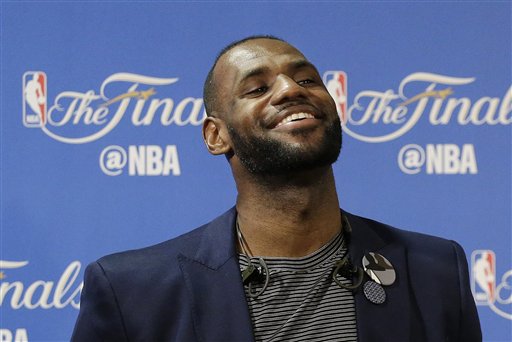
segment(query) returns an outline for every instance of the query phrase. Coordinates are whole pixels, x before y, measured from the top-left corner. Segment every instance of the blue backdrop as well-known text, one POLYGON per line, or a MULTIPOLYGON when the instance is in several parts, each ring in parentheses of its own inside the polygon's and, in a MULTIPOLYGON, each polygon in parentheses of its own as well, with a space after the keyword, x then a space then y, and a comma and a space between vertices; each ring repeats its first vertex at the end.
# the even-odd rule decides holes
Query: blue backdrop
POLYGON ((511 2, 157 2, 77 2, 1 1, 1 165, 0 340, 59 341, 69 339, 78 310, 83 271, 86 264, 108 253, 150 245, 183 233, 206 222, 234 204, 236 192, 225 158, 209 156, 203 145, 199 127, 204 114, 201 97, 203 80, 218 50, 231 41, 253 34, 274 34, 295 44, 315 63, 336 100, 345 122, 344 147, 334 170, 343 209, 400 227, 457 240, 465 248, 472 275, 471 281, 486 341, 512 341, 511 130, 512 117, 511 2))

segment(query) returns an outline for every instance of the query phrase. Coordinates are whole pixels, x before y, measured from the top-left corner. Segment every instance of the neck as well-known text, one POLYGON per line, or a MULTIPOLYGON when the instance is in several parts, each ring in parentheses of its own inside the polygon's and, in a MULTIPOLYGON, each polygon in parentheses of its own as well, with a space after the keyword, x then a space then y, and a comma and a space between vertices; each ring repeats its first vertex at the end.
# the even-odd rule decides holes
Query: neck
POLYGON ((298 257, 307 255, 317 250, 335 236, 340 231, 341 223, 341 217, 332 168, 329 167, 305 172, 297 176, 292 176, 268 178, 263 182, 254 178, 242 182, 237 179, 237 186, 239 194, 237 200, 238 220, 250 254, 255 256, 298 257))

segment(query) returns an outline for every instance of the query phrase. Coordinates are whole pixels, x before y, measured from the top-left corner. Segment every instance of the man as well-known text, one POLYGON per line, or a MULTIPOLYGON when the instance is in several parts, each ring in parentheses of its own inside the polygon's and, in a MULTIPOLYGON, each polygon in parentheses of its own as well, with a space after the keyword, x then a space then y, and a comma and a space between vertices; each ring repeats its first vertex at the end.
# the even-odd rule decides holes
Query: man
POLYGON ((462 248, 454 242, 420 234, 402 231, 340 210, 332 168, 341 148, 341 128, 335 105, 315 68, 296 48, 274 37, 250 37, 229 46, 221 52, 206 80, 204 98, 208 114, 203 127, 203 137, 209 151, 215 155, 225 155, 229 161, 238 191, 236 207, 209 223, 180 237, 148 248, 111 255, 91 264, 86 272, 80 312, 73 336, 74 341, 112 340, 151 341, 249 341, 253 340, 362 341, 481 341, 480 326, 468 284, 467 264, 462 248))

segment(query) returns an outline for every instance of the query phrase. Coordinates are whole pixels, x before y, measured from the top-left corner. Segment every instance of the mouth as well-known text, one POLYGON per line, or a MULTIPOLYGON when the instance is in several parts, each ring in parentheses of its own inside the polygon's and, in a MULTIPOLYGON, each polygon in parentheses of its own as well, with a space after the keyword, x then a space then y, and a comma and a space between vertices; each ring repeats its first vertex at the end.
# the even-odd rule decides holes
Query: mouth
POLYGON ((290 114, 284 117, 281 121, 277 123, 276 128, 289 123, 303 120, 308 119, 315 119, 315 116, 309 113, 305 112, 298 112, 300 113, 296 113, 290 114))

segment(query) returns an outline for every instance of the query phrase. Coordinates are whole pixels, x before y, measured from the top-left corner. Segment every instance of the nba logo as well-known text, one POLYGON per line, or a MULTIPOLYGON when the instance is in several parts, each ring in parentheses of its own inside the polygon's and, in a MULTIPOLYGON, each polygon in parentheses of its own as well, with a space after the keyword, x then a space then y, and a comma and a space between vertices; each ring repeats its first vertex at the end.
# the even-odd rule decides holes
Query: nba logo
POLYGON ((495 253, 491 250, 474 250, 471 256, 471 287, 475 301, 477 305, 487 305, 495 301, 496 282, 495 253))
POLYGON ((47 93, 47 80, 45 72, 35 71, 30 71, 23 74, 23 124, 27 127, 42 127, 46 122, 46 114, 47 107, 46 103, 47 93))
POLYGON ((340 117, 342 123, 346 123, 347 103, 347 77, 345 72, 341 71, 326 71, 323 76, 323 81, 329 93, 334 100, 336 104, 337 110, 340 117))

